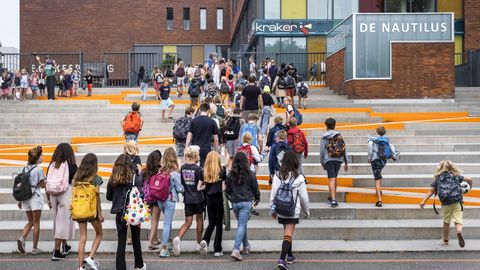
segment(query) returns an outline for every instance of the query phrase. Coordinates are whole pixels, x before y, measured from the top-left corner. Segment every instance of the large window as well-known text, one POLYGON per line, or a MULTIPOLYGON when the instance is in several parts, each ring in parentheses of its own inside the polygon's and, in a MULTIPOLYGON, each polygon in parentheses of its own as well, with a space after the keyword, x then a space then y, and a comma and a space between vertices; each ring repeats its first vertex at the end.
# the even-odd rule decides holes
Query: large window
POLYGON ((331 19, 332 17, 332 9, 333 5, 332 0, 308 0, 307 5, 308 3, 307 13, 308 11, 308 19, 331 19))
POLYGON ((388 12, 435 12, 435 0, 385 0, 385 11, 388 12))
POLYGON ((183 11, 183 27, 185 31, 186 31, 190 30, 190 8, 184 8, 183 11))
POLYGON ((201 8, 200 11, 200 30, 206 30, 207 28, 207 10, 205 8, 201 8))
POLYGON ((223 30, 223 8, 217 8, 217 30, 223 30))
POLYGON ((167 30, 169 31, 173 31, 173 24, 174 26, 173 19, 174 19, 173 16, 173 8, 171 7, 167 7, 167 30))
POLYGON ((350 0, 351 1, 339 0, 335 0, 333 4, 333 18, 342 20, 348 18, 353 13, 357 13, 358 11, 358 1, 350 0))
POLYGON ((264 18, 267 19, 280 19, 280 0, 265 0, 265 11, 264 18))

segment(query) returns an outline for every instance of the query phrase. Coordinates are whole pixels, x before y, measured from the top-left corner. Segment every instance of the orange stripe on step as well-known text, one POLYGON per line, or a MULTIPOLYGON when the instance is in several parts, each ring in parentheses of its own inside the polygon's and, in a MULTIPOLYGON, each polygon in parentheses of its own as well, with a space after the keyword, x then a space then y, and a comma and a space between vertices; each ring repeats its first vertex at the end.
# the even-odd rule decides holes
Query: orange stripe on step
MULTIPOLYGON (((315 185, 328 185, 328 178, 324 177, 314 177, 306 175, 307 180, 308 184, 315 185)), ((353 178, 338 178, 337 181, 338 185, 344 187, 352 187, 353 185, 353 178)), ((259 180, 263 180, 267 181, 269 180, 269 176, 265 175, 258 175, 257 178, 259 180)))
POLYGON ((370 113, 370 117, 382 117, 384 122, 395 122, 406 121, 429 120, 440 119, 451 118, 455 118, 468 117, 469 113, 467 112, 410 112, 406 113, 400 112, 399 113, 395 112, 389 112, 385 113, 379 112, 374 112, 370 113))
MULTIPOLYGON (((120 136, 117 137, 72 137, 71 140, 72 144, 79 144, 100 143, 123 144, 124 144, 125 140, 125 138, 120 136)), ((170 137, 140 137, 139 142, 139 144, 164 144, 169 145, 174 143, 173 139, 170 137)))
MULTIPOLYGON (((318 113, 371 113, 373 109, 369 108, 309 108, 305 110, 302 109, 299 111, 303 114, 318 113)), ((275 110, 278 115, 280 113, 284 114, 286 110, 282 108, 276 108, 275 110)))
MULTIPOLYGON (((384 126, 391 130, 402 130, 406 129, 403 123, 337 123, 336 129, 339 130, 374 130, 378 127, 380 126, 384 126)), ((322 123, 304 123, 300 126, 302 130, 303 129, 324 129, 326 124, 322 123)))

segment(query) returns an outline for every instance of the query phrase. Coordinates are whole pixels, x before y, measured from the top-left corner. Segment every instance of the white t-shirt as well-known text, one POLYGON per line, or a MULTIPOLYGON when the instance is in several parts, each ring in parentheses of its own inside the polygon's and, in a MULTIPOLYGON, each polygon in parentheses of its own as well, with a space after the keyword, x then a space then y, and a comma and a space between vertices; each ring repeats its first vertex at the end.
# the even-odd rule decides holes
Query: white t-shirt
POLYGON ((256 72, 256 66, 254 62, 251 62, 249 67, 250 73, 251 74, 255 74, 256 72))

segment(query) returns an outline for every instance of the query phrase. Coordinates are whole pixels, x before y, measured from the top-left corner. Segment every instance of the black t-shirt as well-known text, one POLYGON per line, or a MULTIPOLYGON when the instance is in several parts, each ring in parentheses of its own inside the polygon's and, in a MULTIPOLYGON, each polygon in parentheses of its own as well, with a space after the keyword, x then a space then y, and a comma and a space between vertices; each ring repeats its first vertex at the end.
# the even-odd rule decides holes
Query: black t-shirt
POLYGON ((243 109, 246 110, 257 110, 259 109, 258 98, 262 93, 260 88, 256 86, 252 85, 249 85, 244 88, 242 92, 242 96, 244 97, 243 109))
POLYGON ((142 163, 141 165, 141 160, 140 156, 136 155, 135 156, 131 156, 129 155, 130 159, 131 157, 132 162, 133 168, 132 168, 135 174, 138 175, 139 175, 138 165, 140 165, 141 167, 142 163))
POLYGON ((269 93, 263 93, 262 95, 263 105, 266 106, 270 106, 275 105, 275 103, 272 97, 269 93))
POLYGON ((205 193, 208 195, 213 195, 218 194, 223 192, 222 187, 222 183, 225 181, 226 177, 226 170, 224 166, 220 174, 220 177, 217 182, 213 183, 205 183, 205 193))
POLYGON ((85 79, 87 83, 88 84, 92 84, 93 82, 93 76, 91 75, 87 75, 86 77, 85 75, 85 79))
POLYGON ((72 184, 73 179, 76 173, 78 168, 77 164, 68 164, 69 174, 69 184, 72 184))
POLYGON ((197 185, 199 181, 203 181, 203 171, 201 167, 195 164, 184 164, 181 168, 180 173, 181 171, 181 182, 184 187, 185 191, 184 196, 184 204, 195 204, 204 202, 204 197, 203 193, 197 190, 197 185))
POLYGON ((169 99, 170 93, 170 86, 168 86, 162 85, 160 88, 160 96, 162 100, 166 100, 169 99))
POLYGON ((207 116, 201 115, 191 121, 189 130, 192 134, 192 138, 191 145, 196 145, 200 147, 211 147, 212 141, 212 135, 218 135, 218 127, 215 121, 207 116))

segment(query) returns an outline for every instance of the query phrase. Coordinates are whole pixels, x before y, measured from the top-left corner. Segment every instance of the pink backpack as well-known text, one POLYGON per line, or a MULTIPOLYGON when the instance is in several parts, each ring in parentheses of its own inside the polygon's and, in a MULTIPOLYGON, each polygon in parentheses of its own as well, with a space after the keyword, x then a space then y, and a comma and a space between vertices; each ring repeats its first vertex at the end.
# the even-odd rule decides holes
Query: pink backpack
POLYGON ((147 187, 144 191, 145 201, 150 202, 162 201, 162 202, 167 200, 169 196, 170 192, 170 182, 171 178, 170 176, 170 172, 162 170, 156 174, 150 177, 146 186, 147 187))
POLYGON ((55 163, 51 163, 48 169, 46 181, 46 192, 51 195, 57 196, 63 194, 68 190, 69 182, 69 171, 68 164, 65 160, 58 169, 55 167, 55 163))

